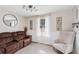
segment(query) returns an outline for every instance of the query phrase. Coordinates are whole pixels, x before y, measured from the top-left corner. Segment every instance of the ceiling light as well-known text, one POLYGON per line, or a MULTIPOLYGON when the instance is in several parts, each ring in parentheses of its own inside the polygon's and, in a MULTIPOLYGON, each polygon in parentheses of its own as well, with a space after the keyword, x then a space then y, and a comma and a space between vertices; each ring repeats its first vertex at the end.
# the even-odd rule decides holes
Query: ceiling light
POLYGON ((25 12, 37 12, 38 10, 36 6, 32 5, 23 5, 23 9, 27 11, 25 12))

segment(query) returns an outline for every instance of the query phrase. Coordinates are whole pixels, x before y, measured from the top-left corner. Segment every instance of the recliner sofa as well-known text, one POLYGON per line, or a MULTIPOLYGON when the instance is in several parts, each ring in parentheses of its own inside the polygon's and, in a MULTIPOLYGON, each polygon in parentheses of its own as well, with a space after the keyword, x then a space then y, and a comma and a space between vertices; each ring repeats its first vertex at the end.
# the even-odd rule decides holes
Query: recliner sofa
POLYGON ((0 33, 0 53, 3 54, 12 54, 19 50, 20 49, 28 45, 32 42, 32 36, 31 35, 27 35, 26 36, 25 31, 18 31, 16 32, 8 32, 0 33))

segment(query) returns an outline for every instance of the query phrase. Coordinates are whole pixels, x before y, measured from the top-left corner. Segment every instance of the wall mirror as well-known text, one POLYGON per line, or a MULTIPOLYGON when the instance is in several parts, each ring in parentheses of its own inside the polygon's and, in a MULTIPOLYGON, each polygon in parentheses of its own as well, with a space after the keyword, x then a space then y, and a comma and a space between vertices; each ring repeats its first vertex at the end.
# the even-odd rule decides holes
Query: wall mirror
POLYGON ((3 23, 8 26, 11 27, 15 26, 16 24, 17 26, 18 21, 16 17, 17 16, 15 16, 11 14, 7 14, 3 16, 3 23))

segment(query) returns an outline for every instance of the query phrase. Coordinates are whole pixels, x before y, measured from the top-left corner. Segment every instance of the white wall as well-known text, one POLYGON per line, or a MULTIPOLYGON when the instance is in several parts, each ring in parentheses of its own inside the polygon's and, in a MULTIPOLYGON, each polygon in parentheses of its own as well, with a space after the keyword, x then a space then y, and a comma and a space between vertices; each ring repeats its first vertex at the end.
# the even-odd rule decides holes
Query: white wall
MULTIPOLYGON (((56 38, 57 39, 57 37, 59 35, 59 32, 58 31, 56 31, 56 17, 62 17, 62 26, 63 26, 63 30, 74 30, 72 29, 72 23, 75 21, 73 20, 73 12, 72 12, 72 9, 67 9, 67 10, 58 11, 58 12, 56 12, 46 15, 46 16, 50 16, 50 18, 49 19, 50 21, 49 22, 50 22, 50 38, 47 38, 47 39, 41 39, 39 38, 39 40, 37 38, 36 36, 37 21, 38 21, 38 18, 40 18, 40 17, 30 17, 30 18, 28 18, 28 34, 32 34, 33 39, 32 39, 33 41, 40 42, 40 43, 52 44, 56 38), (33 20, 34 24, 33 24, 33 30, 31 30, 29 29, 29 20, 33 20), (40 40, 40 41, 39 41, 40 40)), ((42 15, 41 15, 42 16, 42 15)), ((45 15, 44 15, 45 16, 45 15)))
POLYGON ((51 25, 54 25, 51 27, 51 31, 56 31, 56 17, 62 17, 62 30, 72 30, 72 23, 74 22, 73 17, 72 9, 68 9, 68 10, 59 11, 54 13, 52 13, 51 18, 51 25))
POLYGON ((36 17, 30 17, 32 18, 28 18, 26 21, 27 26, 28 24, 27 29, 28 27, 27 33, 28 35, 32 35, 32 40, 35 41, 36 41, 36 33, 37 21, 38 18, 36 17), (31 31, 30 26, 30 20, 34 21, 33 22, 33 29, 31 31))
POLYGON ((50 34, 51 32, 50 40, 51 38, 50 43, 52 44, 57 38, 59 34, 58 30, 57 32, 56 29, 56 17, 62 17, 62 30, 67 31, 72 31, 73 30, 72 25, 72 24, 74 21, 73 17, 73 13, 72 9, 66 9, 68 10, 59 11, 51 14, 51 18, 50 23, 51 27, 50 25, 50 34))
POLYGON ((26 19, 20 16, 13 12, 9 12, 11 11, 7 12, 9 11, 0 10, 0 32, 6 32, 19 31, 24 30, 24 28, 27 24, 25 22, 26 19), (18 21, 18 24, 17 25, 13 27, 9 27, 4 24, 3 21, 3 16, 6 14, 12 14, 16 16, 18 21))

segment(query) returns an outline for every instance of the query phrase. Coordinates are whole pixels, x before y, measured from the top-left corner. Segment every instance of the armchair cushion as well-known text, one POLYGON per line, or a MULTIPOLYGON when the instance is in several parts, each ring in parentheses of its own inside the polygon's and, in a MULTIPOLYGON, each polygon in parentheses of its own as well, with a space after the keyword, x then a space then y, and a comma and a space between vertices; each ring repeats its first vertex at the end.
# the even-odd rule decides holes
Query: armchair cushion
POLYGON ((61 43, 57 43, 59 44, 53 44, 53 47, 58 50, 62 52, 63 53, 68 54, 66 53, 72 52, 72 48, 73 49, 72 47, 71 49, 72 45, 68 45, 61 43))
POLYGON ((66 45, 62 43, 57 43, 59 44, 53 44, 53 47, 62 52, 65 53, 66 45))

